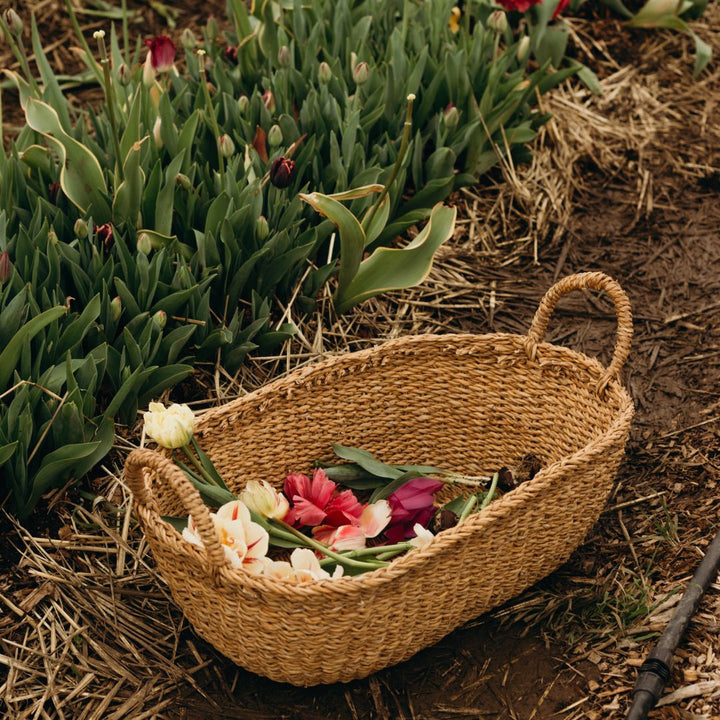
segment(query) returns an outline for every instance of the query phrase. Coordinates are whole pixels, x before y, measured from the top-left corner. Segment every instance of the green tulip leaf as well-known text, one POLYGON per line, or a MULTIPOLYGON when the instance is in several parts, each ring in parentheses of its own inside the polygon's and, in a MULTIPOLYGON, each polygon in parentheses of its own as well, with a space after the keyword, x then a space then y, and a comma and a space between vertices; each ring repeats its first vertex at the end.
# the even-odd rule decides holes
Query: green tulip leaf
POLYGON ((337 290, 335 294, 336 302, 343 297, 354 278, 360 266, 365 245, 365 232, 356 217, 338 201, 326 195, 318 193, 299 193, 299 197, 312 206, 317 212, 326 217, 338 228, 341 248, 337 290))
POLYGON ((0 467, 8 461, 13 455, 18 444, 18 440, 13 442, 2 446, 0 446, 0 467))
POLYGON ((412 287, 422 282, 427 276, 431 268, 434 254, 438 247, 451 237, 455 227, 456 209, 439 204, 434 207, 426 226, 406 248, 379 248, 368 258, 362 262, 346 291, 336 297, 336 307, 338 312, 344 312, 357 304, 378 294, 392 290, 412 287))
POLYGON ((36 316, 22 326, 15 334, 0 354, 0 390, 7 388, 26 342, 31 339, 48 325, 66 314, 66 307, 58 306, 49 309, 36 316))
POLYGON ((60 176, 60 184, 64 194, 84 213, 89 198, 93 192, 101 191, 107 193, 106 186, 101 166, 93 153, 63 130, 56 111, 44 102, 29 97, 26 108, 26 119, 29 126, 44 136, 60 156, 62 165, 60 176))
POLYGON ((123 166, 124 179, 117 187, 113 201, 113 216, 116 222, 124 220, 132 227, 136 226, 141 205, 145 182, 145 174, 140 164, 140 157, 142 145, 146 137, 132 145, 125 159, 123 166))

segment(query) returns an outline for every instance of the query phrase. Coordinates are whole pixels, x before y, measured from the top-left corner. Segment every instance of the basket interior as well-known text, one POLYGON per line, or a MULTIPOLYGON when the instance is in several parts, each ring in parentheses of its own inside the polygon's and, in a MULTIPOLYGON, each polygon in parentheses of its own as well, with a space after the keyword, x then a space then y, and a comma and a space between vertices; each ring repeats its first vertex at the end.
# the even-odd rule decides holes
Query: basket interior
MULTIPOLYGON (((489 474, 503 466, 514 467, 528 452, 537 456, 545 466, 575 453, 608 431, 629 401, 626 392, 614 382, 601 398, 595 387, 604 369, 598 362, 564 348, 542 345, 535 361, 527 360, 520 336, 491 335, 487 336, 436 336, 409 338, 324 363, 308 372, 279 380, 259 392, 206 414, 198 426, 200 441, 232 491, 239 491, 249 479, 263 479, 280 488, 288 472, 309 472, 315 460, 333 461, 332 442, 363 448, 389 463, 428 464, 470 475, 489 474)), ((156 487, 162 514, 182 512, 173 499, 156 487)))

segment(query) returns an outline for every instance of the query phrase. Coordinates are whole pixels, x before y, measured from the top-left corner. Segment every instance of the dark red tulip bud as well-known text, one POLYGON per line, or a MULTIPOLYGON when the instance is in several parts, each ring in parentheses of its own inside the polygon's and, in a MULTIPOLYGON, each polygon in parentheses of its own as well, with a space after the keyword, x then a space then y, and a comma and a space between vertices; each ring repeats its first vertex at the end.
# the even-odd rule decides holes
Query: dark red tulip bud
POLYGON ((57 197, 60 190, 60 185, 56 181, 48 186, 49 195, 49 199, 52 204, 56 204, 57 197))
POLYGON ((172 40, 166 36, 157 36, 151 39, 145 40, 145 44, 149 49, 150 61, 153 69, 157 72, 167 72, 171 69, 175 59, 176 53, 176 48, 172 40))
POLYGON ((103 244, 107 251, 110 247, 114 238, 112 225, 109 223, 102 224, 104 225, 94 227, 94 231, 96 236, 103 244))
POLYGON ((6 282, 10 277, 12 273, 12 266, 10 262, 9 255, 7 251, 3 251, 0 255, 0 285, 6 282))
POLYGON ((224 53, 225 57, 230 63, 234 64, 238 64, 238 50, 237 46, 231 45, 225 46, 224 53))
POLYGON ((276 187, 282 189, 287 188, 291 183, 295 176, 295 162, 283 156, 275 159, 271 165, 270 174, 270 182, 276 187))

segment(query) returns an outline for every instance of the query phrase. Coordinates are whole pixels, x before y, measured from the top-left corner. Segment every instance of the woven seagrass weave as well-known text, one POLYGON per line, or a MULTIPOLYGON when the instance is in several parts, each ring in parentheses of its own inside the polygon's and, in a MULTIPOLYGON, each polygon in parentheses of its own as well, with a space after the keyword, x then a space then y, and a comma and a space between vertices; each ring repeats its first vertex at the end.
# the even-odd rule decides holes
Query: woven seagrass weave
POLYGON ((632 322, 627 296, 613 280, 600 273, 586 273, 562 279, 543 298, 527 336, 507 334, 410 336, 303 368, 227 405, 206 412, 198 421, 197 437, 232 491, 239 492, 249 479, 266 479, 280 489, 286 474, 309 468, 316 459, 332 460, 332 442, 365 448, 387 463, 424 463, 475 476, 517 463, 529 452, 539 456, 544 467, 535 477, 495 501, 459 526, 440 532, 426 548, 402 555, 387 567, 359 576, 297 585, 245 573, 227 565, 206 508, 185 476, 165 456, 147 449, 133 451, 126 464, 126 477, 136 499, 136 508, 159 569, 179 606, 198 633, 240 666, 279 681, 307 685, 353 680, 404 660, 467 621, 515 596, 562 564, 594 525, 608 496, 628 435, 634 408, 618 377, 630 349, 632 322), (577 289, 605 290, 614 303, 619 324, 613 360, 608 368, 582 354, 542 342, 552 310, 563 295, 577 289), (206 548, 187 543, 161 516, 192 513, 206 548))

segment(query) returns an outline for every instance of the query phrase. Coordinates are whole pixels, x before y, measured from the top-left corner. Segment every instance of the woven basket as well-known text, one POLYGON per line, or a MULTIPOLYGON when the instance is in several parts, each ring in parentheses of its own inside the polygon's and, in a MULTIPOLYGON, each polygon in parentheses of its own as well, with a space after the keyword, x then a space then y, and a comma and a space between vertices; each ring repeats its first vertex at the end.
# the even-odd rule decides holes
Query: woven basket
POLYGON ((595 522, 610 492, 634 414, 631 399, 618 378, 631 346, 632 322, 628 299, 616 282, 599 272, 567 277, 550 289, 541 302, 527 336, 508 334, 410 336, 303 368, 225 406, 207 411, 198 421, 197 436, 232 491, 239 492, 248 479, 267 479, 279 488, 287 473, 305 470, 317 459, 332 460, 331 442, 365 448, 388 463, 424 463, 475 476, 518 463, 528 452, 540 457, 544 468, 530 481, 509 492, 459 526, 441 532, 426 548, 403 555, 386 567, 360 576, 297 585, 245 573, 228 565, 214 533, 207 509, 184 475, 164 456, 148 449, 135 450, 126 461, 126 478, 135 498, 137 512, 159 568, 175 600, 198 633, 238 665, 273 679, 303 686, 353 680, 404 660, 465 622, 513 597, 564 563, 595 522), (606 291, 614 302, 618 321, 617 342, 609 368, 582 354, 542 342, 555 303, 569 291, 589 288, 606 291), (206 549, 188 543, 160 516, 192 513, 206 549))

